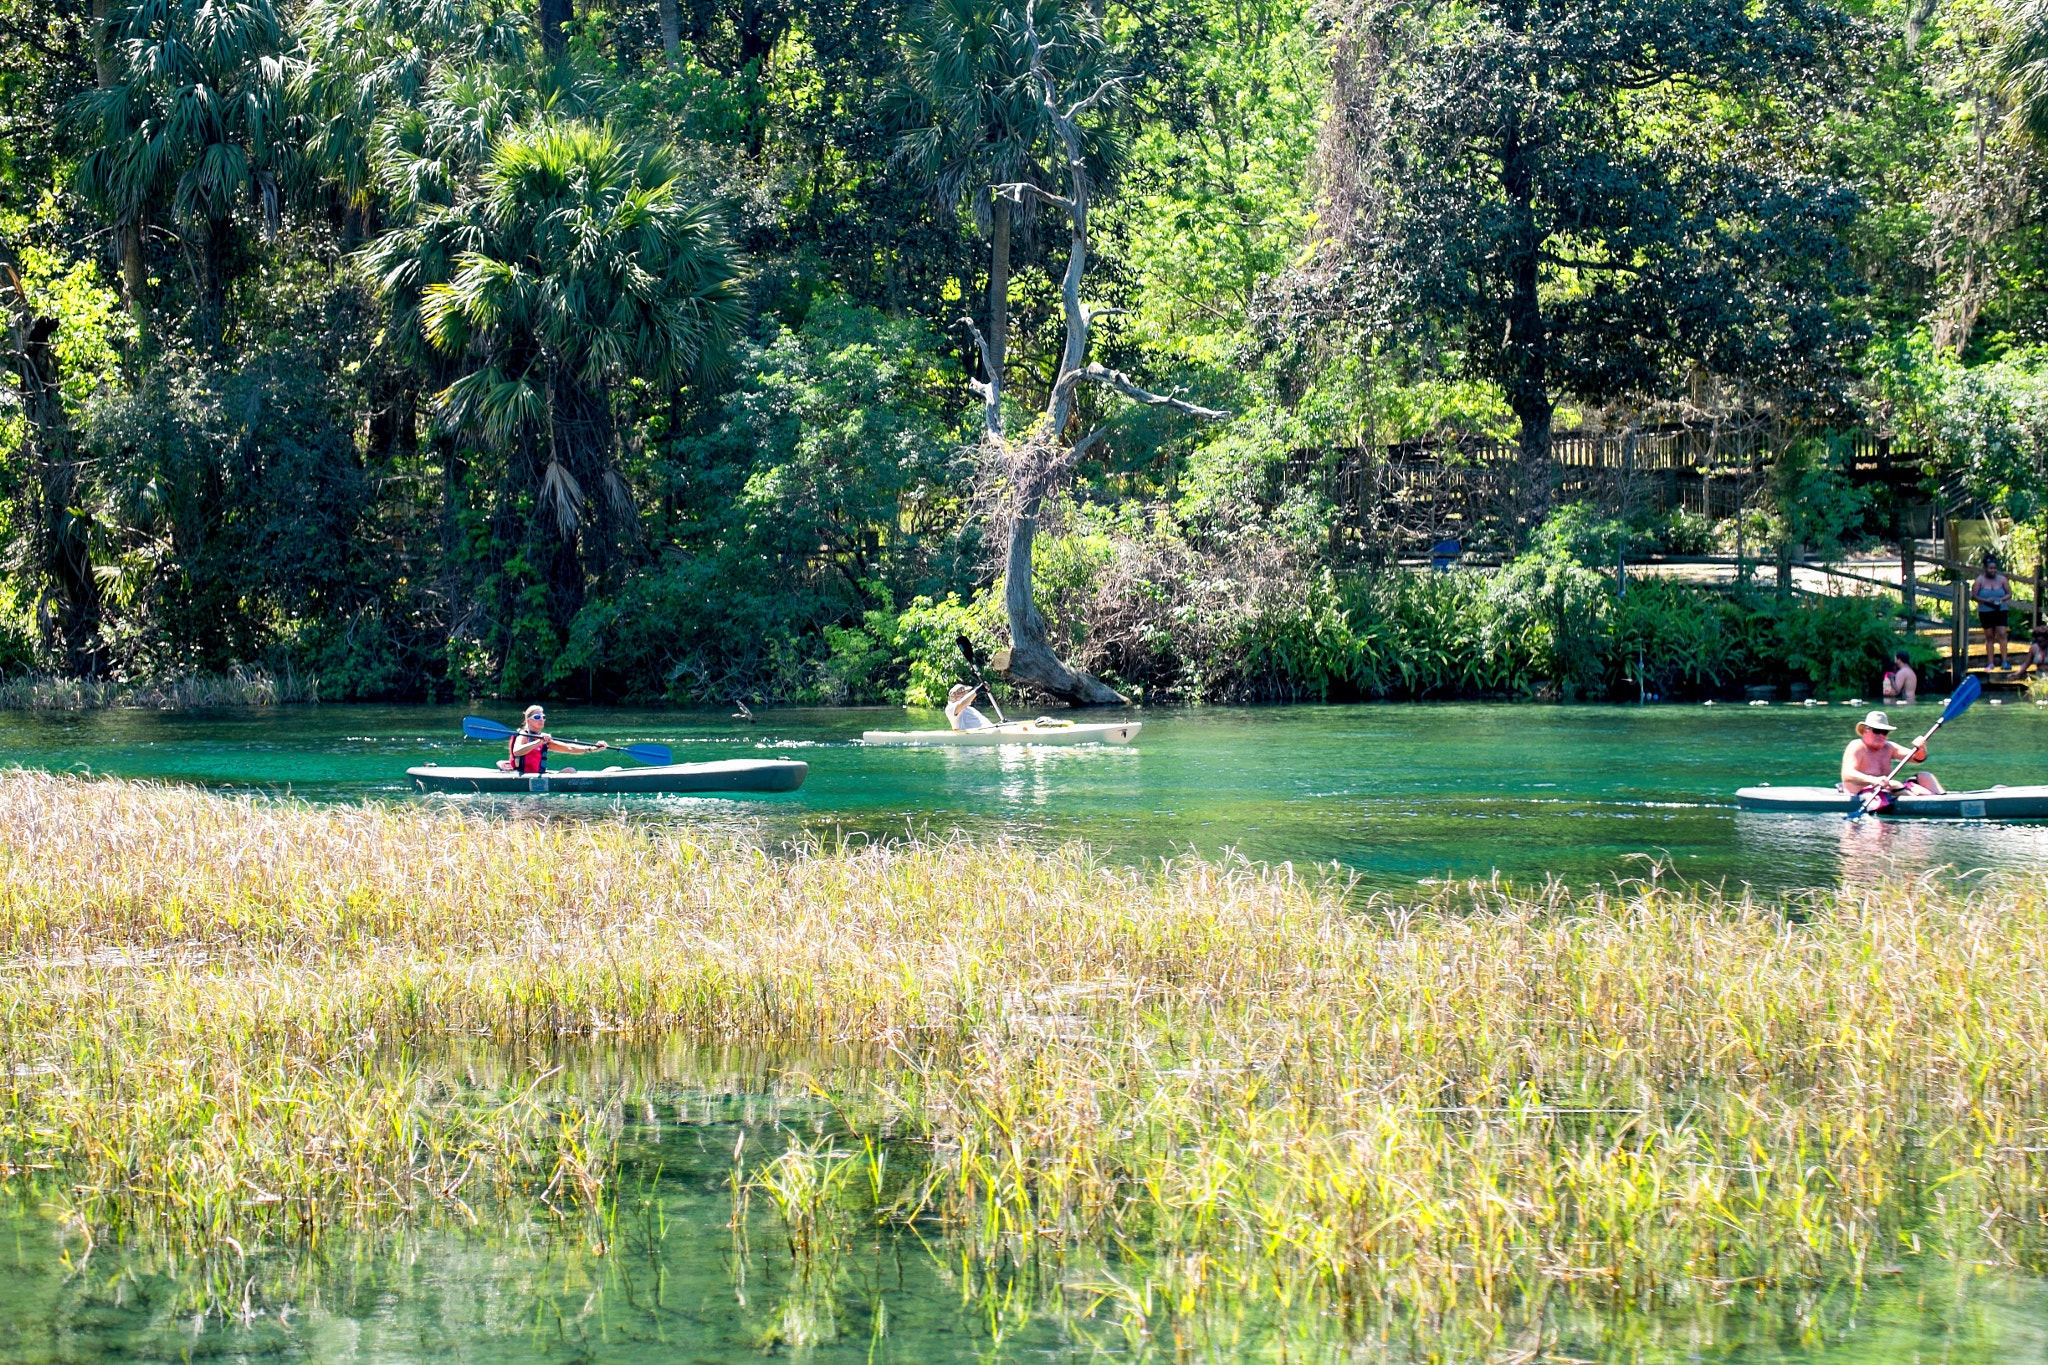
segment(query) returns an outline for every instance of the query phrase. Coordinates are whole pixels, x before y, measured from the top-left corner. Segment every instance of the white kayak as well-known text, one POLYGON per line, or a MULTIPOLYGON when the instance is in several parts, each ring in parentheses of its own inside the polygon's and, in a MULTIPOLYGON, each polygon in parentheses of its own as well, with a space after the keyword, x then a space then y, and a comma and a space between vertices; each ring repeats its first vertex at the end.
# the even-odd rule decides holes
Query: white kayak
MULTIPOLYGON (((2048 819, 2048 786, 2030 786, 2002 786, 1984 790, 1950 792, 1938 795, 1901 795, 1886 809, 1870 813, 1881 818, 2013 819, 2048 819)), ((1854 797, 1833 787, 1758 786, 1742 788, 1735 794, 1742 810, 1847 815, 1854 809, 1854 797)))
POLYGON ((925 746, 993 746, 1027 744, 1043 745, 1104 744, 1128 744, 1142 729, 1142 722, 1072 722, 1040 718, 961 731, 943 730, 902 732, 867 731, 862 740, 869 745, 925 746))

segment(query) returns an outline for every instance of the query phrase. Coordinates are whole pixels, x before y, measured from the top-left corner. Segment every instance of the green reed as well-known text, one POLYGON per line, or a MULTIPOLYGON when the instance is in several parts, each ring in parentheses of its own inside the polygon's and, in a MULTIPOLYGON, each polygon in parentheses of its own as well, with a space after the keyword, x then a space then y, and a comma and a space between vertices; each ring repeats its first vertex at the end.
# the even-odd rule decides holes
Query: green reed
POLYGON ((848 1219, 937 1219, 969 1264, 1032 1277, 1051 1265, 1144 1319, 1209 1323, 1240 1301, 1335 1315, 1352 1337, 1498 1340, 1557 1301, 1668 1311, 1792 1287, 1854 1283, 1944 1255, 2040 1269, 2048 1225, 2048 896, 2019 883, 1961 892, 1896 881, 1770 904, 1646 879, 1601 889, 1473 883, 1399 905, 1289 870, 1187 860, 1142 872, 1002 843, 933 842, 773 855, 639 822, 480 816, 441 806, 336 808, 24 773, 7 777, 0 828, 0 1160, 61 1171, 76 1218, 96 1228, 173 1227, 196 1245, 422 1217, 471 1217, 483 1202, 572 1212, 606 1207, 620 1102, 533 1065, 449 1061, 451 1040, 489 1040, 499 1058, 537 1054, 567 1038, 696 1037, 847 1051, 871 1066, 821 1068, 811 1081, 843 1111, 831 1130, 734 1175, 737 1198, 761 1191, 776 1206, 798 1263, 830 1266, 848 1219), (926 1154, 891 1171, 878 1155, 893 1141, 926 1154))

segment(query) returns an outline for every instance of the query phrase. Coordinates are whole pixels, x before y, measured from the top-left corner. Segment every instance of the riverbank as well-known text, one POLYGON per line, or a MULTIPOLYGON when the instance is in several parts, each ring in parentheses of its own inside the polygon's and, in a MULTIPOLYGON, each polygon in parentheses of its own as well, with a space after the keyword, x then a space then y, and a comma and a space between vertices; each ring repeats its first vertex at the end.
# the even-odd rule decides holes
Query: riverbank
POLYGON ((425 1217, 480 1218, 496 1203, 577 1217, 604 1208, 620 1094, 577 1092, 536 1058, 565 1037, 628 1046, 681 1033, 844 1057, 810 1076, 840 1117, 824 1134, 791 1135, 775 1170, 736 1174, 827 1247, 878 1217, 936 1223, 976 1260, 1059 1259, 1124 1247, 1139 1280, 1195 1302, 1243 1298, 1329 1310, 1368 1336, 1428 1320, 1435 1341, 1489 1341, 1554 1295, 1669 1306, 1962 1258, 2037 1269, 2048 1244, 2048 899, 2028 885, 1943 894, 1898 881, 1777 903, 1641 882, 1586 896, 1467 882, 1396 903, 1278 869, 1195 861, 1141 871, 986 841, 817 849, 786 857, 627 820, 495 819, 420 807, 322 807, 125 783, 12 773, 0 809, 0 1157, 86 1229, 237 1250, 425 1217), (909 1145, 920 1161, 858 1168, 866 1140, 909 1145), (499 1048, 496 1068, 452 1060, 481 1039, 499 1048))
POLYGON ((234 669, 222 675, 182 675, 149 682, 126 682, 74 678, 51 674, 26 673, 0 679, 0 710, 67 712, 121 708, 149 710, 191 710, 320 702, 321 690, 319 679, 287 667, 279 671, 234 669))

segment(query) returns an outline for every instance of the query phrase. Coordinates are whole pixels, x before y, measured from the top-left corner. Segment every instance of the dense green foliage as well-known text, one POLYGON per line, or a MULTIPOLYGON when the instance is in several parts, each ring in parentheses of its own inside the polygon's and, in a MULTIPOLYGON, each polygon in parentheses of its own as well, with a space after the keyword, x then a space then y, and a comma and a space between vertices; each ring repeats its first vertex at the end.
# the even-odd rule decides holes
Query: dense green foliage
MULTIPOLYGON (((688 0, 509 6, 498 0, 0 1, 0 281, 14 382, 0 411, 0 667, 136 683, 257 666, 318 678, 323 697, 540 694, 677 700, 932 698, 956 673, 955 632, 1000 642, 1001 489, 975 444, 987 418, 1025 434, 1056 370, 1064 238, 1040 199, 996 187, 1060 174, 1010 0, 688 0)), ((1690 422, 1776 432, 1743 543, 1833 549, 1879 530, 1884 506, 1844 477, 1841 433, 1865 427, 1927 452, 1926 487, 2037 539, 2048 498, 2041 168, 2043 8, 1989 0, 1612 5, 1176 0, 1158 6, 1033 0, 1032 21, 1065 88, 1106 82, 1082 113, 1095 199, 1088 290, 1102 363, 1236 416, 1210 426, 1094 388, 1082 400, 1090 444, 1038 531, 1039 603, 1076 664, 1151 698, 1702 692, 1762 680, 1864 692, 1892 629, 1881 607, 1613 580, 1612 552, 1728 546, 1734 530, 1670 508, 1565 508, 1544 524, 1552 424, 1690 422), (1520 557, 1499 570, 1408 576, 1343 468, 1372 466, 1392 440, 1521 433, 1523 499, 1471 539, 1520 557)))

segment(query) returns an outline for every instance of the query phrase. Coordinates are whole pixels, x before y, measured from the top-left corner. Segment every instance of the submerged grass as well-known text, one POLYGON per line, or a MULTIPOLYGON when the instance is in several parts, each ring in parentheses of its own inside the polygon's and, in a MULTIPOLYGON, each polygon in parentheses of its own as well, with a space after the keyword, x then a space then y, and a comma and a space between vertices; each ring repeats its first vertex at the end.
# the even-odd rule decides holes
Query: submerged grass
POLYGON ((1060 1266, 1059 1286, 1154 1318, 1247 1297, 1334 1314, 1365 1336, 1427 1321, 1485 1343, 1563 1299, 1665 1308, 1781 1286, 1863 1280, 1932 1252, 2040 1269, 2048 1220, 2048 893, 2019 883, 1964 893, 1901 880, 1786 904, 1644 881, 1582 892, 1473 883, 1400 907, 1281 869, 1191 861, 1140 872, 1002 843, 931 842, 774 855, 631 821, 496 817, 444 807, 329 807, 21 772, 6 776, 0 819, 0 1159, 60 1176, 82 1225, 168 1229, 197 1243, 368 1224, 497 1199, 585 1209, 603 1204, 614 1111, 536 1065, 452 1065, 450 1039, 483 1039, 517 1060, 572 1036, 717 1038, 850 1050, 876 1066, 816 1077, 846 1113, 839 1145, 819 1139, 734 1182, 783 1208, 792 1250, 832 1244, 834 1207, 943 1220, 979 1265, 1060 1266), (864 1135, 913 1138, 930 1159, 886 1178, 864 1135))

